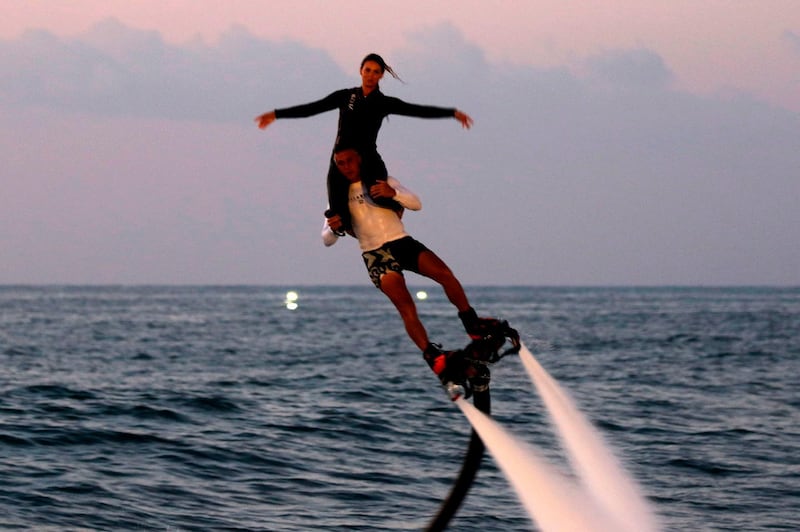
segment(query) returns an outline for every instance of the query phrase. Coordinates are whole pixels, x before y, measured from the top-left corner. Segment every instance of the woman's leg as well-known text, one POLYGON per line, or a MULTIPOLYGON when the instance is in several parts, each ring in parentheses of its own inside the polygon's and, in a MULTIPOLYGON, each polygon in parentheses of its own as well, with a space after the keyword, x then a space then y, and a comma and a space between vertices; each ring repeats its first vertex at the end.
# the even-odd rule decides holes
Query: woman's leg
MULTIPOLYGON (((362 159, 361 171, 362 181, 365 183, 367 190, 379 180, 386 180, 388 177, 388 172, 386 166, 379 153, 373 149, 368 151, 359 151, 362 159)), ((376 204, 396 210, 400 209, 400 205, 392 199, 386 198, 373 198, 376 204)))
POLYGON ((326 217, 330 217, 335 214, 338 214, 342 220, 345 229, 349 228, 351 224, 351 218, 348 203, 349 182, 340 172, 332 160, 328 170, 327 181, 328 203, 328 210, 325 214, 326 217))

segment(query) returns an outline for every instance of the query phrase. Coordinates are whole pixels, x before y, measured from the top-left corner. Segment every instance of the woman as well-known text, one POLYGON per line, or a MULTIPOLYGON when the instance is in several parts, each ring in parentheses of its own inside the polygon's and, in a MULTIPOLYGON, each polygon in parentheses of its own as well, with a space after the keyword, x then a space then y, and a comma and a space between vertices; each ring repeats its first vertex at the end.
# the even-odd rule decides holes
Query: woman
MULTIPOLYGON (((378 54, 371 53, 362 60, 360 70, 362 81, 361 87, 338 90, 320 100, 302 105, 270 111, 255 118, 259 128, 264 129, 277 119, 307 117, 339 108, 338 132, 334 146, 341 144, 356 147, 362 156, 362 174, 368 183, 387 179, 387 169, 377 150, 377 137, 384 118, 391 114, 424 118, 439 118, 454 117, 467 129, 471 127, 473 121, 468 115, 456 109, 406 103, 400 99, 384 95, 380 90, 379 83, 386 71, 396 79, 400 79, 378 54)), ((349 230, 351 225, 347 200, 348 182, 335 166, 332 156, 327 179, 329 206, 328 216, 340 215, 345 230, 349 230)), ((378 198, 377 203, 397 209, 399 205, 395 201, 378 198)))

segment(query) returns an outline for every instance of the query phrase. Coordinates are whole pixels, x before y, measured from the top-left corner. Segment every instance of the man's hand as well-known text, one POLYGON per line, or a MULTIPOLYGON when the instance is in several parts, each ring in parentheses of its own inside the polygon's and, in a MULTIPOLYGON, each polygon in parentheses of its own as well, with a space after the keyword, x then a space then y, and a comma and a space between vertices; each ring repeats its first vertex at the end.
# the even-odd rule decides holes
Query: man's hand
POLYGON ((384 198, 391 199, 396 195, 396 191, 385 181, 378 180, 375 184, 370 187, 370 196, 373 198, 384 198))

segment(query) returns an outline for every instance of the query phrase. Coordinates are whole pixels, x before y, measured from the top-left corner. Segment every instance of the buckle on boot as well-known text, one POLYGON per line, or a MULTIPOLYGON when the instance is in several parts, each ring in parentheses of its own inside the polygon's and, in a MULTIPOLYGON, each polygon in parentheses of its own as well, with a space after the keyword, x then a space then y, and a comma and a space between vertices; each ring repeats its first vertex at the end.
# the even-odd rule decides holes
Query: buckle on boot
POLYGON ((492 329, 488 331, 484 336, 473 340, 465 347, 464 351, 467 359, 479 363, 495 363, 505 356, 511 354, 518 353, 521 348, 521 344, 518 332, 514 329, 510 327, 507 321, 495 320, 492 329), (501 349, 507 340, 510 346, 502 352, 501 349))

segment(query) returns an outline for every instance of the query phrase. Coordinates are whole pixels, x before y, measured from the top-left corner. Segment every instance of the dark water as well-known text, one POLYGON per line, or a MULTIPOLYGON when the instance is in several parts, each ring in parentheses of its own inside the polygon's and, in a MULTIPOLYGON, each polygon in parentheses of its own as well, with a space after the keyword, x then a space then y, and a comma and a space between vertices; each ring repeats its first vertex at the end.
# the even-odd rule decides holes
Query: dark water
MULTIPOLYGON (((7 530, 420 530, 437 510, 459 468, 470 430, 465 418, 441 392, 387 301, 370 286, 351 288, 299 288, 299 308, 288 311, 284 303, 287 287, 0 287, 0 528, 7 530)), ((800 289, 474 288, 468 291, 479 313, 498 315, 511 321, 548 371, 569 389, 642 486, 668 530, 800 530, 800 289)), ((496 419, 563 466, 544 411, 517 359, 509 357, 493 368, 493 408, 496 419)), ((508 484, 489 457, 451 530, 521 531, 534 529, 508 484)), ((431 297, 419 306, 432 337, 452 349, 466 342, 454 312, 438 289, 429 289, 431 297)))

